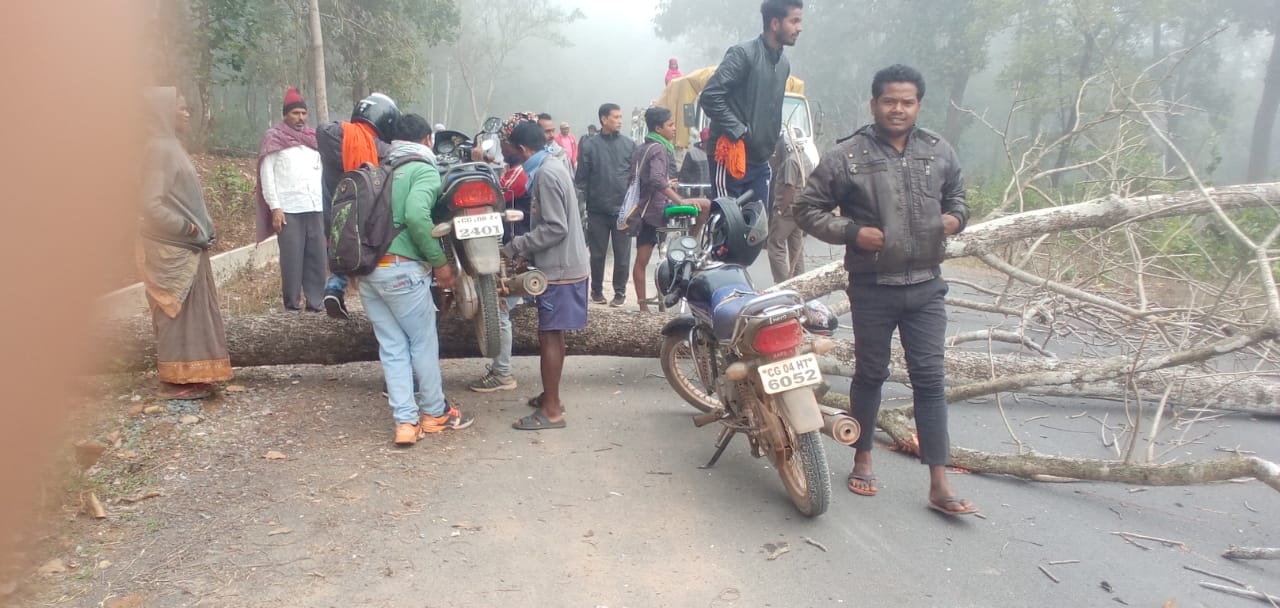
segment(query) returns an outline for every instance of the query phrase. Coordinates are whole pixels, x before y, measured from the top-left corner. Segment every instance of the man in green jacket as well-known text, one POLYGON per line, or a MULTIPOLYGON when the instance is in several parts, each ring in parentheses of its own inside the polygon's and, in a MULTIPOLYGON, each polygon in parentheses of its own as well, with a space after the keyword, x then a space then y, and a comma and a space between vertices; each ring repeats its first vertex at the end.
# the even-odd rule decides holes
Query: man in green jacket
POLYGON ((432 134, 428 123, 419 116, 404 116, 399 127, 399 138, 393 143, 384 163, 394 168, 392 182, 392 207, 395 225, 402 229, 375 270, 359 281, 359 294, 378 341, 389 401, 395 417, 395 444, 403 446, 412 445, 425 434, 469 427, 474 420, 446 402, 442 386, 435 307, 430 288, 432 279, 443 288, 453 288, 454 275, 440 243, 431 233, 434 225, 430 214, 442 187, 433 152, 423 144, 432 134), (414 377, 418 380, 419 394, 414 393, 414 377))

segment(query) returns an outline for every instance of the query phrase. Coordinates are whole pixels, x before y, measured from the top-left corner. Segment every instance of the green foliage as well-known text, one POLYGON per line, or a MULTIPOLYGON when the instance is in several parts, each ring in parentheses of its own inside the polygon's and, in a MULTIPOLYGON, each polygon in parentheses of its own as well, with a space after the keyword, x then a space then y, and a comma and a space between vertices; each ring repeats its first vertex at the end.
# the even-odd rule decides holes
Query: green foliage
POLYGON ((224 161, 218 163, 211 175, 206 181, 204 192, 207 202, 211 207, 216 206, 222 208, 224 214, 236 214, 242 212, 252 212, 255 204, 254 192, 256 185, 253 176, 247 176, 233 163, 224 161))
POLYGON ((188 40, 188 51, 199 77, 206 78, 219 83, 242 79, 247 65, 256 52, 263 33, 258 16, 260 2, 253 0, 188 0, 188 6, 191 35, 188 40))

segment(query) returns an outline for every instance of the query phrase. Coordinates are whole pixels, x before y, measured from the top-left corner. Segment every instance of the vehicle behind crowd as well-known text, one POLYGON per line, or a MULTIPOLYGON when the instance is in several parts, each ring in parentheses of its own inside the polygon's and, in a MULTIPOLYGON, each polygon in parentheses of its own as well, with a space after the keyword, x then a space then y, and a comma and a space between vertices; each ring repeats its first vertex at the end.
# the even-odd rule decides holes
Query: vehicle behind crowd
POLYGON ((506 208, 499 183, 500 161, 489 161, 500 155, 497 134, 501 121, 494 116, 485 121, 482 131, 473 138, 459 131, 446 130, 435 133, 433 147, 441 173, 442 187, 440 198, 433 210, 436 227, 432 234, 441 239, 447 256, 458 272, 454 289, 440 297, 442 312, 451 312, 473 322, 481 354, 487 357, 493 356, 502 348, 499 326, 499 295, 539 295, 547 288, 545 275, 533 268, 517 274, 504 262, 499 250, 504 232, 504 221, 514 223, 523 219, 523 211, 506 208), (482 160, 472 160, 478 151, 482 160))
POLYGON ((830 351, 835 343, 823 336, 812 340, 810 332, 829 333, 835 317, 791 290, 760 294, 753 286, 746 269, 761 251, 764 205, 749 192, 737 199, 721 198, 714 200, 709 220, 698 237, 683 235, 668 243, 667 257, 658 267, 658 288, 667 307, 686 301, 689 311, 666 324, 659 358, 667 380, 680 396, 704 413, 693 418, 698 427, 718 421, 723 427, 708 467, 713 466, 736 433, 746 434, 754 457, 767 457, 778 473, 795 507, 808 517, 825 513, 831 494, 828 464, 820 435, 825 432, 844 445, 851 445, 861 433, 857 422, 840 411, 819 407, 814 390, 821 382, 817 356, 830 351))

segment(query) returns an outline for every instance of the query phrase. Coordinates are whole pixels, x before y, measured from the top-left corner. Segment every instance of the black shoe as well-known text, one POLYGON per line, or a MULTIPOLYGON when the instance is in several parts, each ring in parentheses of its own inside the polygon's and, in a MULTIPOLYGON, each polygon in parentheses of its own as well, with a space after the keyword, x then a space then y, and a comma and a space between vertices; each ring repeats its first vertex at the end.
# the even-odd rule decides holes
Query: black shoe
MULTIPOLYGON (((612 307, 622 307, 625 303, 625 296, 621 294, 616 294, 612 300, 609 305, 612 307)), ((600 301, 603 302, 603 297, 600 301)))
POLYGON ((344 296, 343 292, 333 291, 327 291, 323 301, 325 309, 328 315, 333 318, 346 320, 350 318, 349 313, 345 305, 344 296))
POLYGON ((593 294, 591 297, 591 301, 596 304, 605 304, 606 300, 602 294, 593 294))

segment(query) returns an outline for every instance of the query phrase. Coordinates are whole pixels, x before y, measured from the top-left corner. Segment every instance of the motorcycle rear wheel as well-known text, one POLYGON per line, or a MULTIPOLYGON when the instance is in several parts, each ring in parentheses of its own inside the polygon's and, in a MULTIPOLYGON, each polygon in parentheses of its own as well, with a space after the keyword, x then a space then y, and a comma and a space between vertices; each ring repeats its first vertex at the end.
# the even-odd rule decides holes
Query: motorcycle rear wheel
POLYGON ((700 349, 700 356, 695 359, 686 336, 668 336, 664 340, 660 350, 660 363, 662 371, 668 382, 678 395, 701 412, 709 412, 721 406, 720 400, 712 394, 713 388, 703 385, 701 378, 712 377, 710 355, 705 349, 700 349), (699 375, 698 368, 702 366, 703 374, 699 375))
POLYGON ((481 274, 474 279, 480 311, 474 318, 476 336, 482 357, 494 357, 501 348, 501 334, 499 324, 499 303, 497 294, 496 275, 492 274, 481 274))
POLYGON ((816 430, 798 435, 793 434, 779 413, 776 402, 772 412, 762 412, 768 430, 766 434, 770 444, 783 438, 791 446, 790 457, 768 445, 768 457, 781 479, 794 506, 806 517, 816 517, 825 513, 829 506, 831 491, 830 472, 820 431, 816 430))

